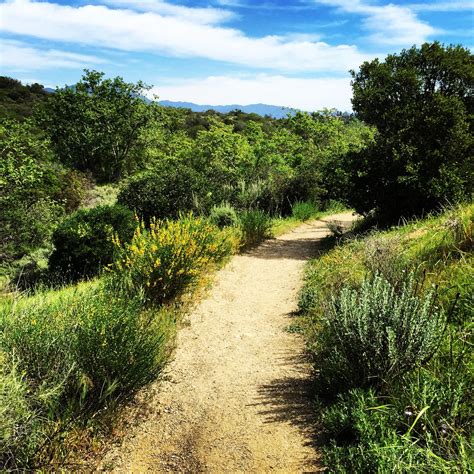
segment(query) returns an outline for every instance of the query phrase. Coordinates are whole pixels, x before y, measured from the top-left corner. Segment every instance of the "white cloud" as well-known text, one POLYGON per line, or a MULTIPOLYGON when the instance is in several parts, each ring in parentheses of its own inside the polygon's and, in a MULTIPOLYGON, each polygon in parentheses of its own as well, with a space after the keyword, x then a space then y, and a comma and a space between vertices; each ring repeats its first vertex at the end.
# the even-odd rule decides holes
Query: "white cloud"
POLYGON ((116 7, 124 8, 144 12, 153 12, 162 15, 182 18, 196 23, 207 24, 216 24, 225 22, 235 17, 234 13, 228 10, 209 7, 210 8, 193 8, 174 4, 159 0, 99 0, 101 3, 116 7))
POLYGON ((186 101, 207 105, 226 105, 235 103, 242 105, 261 103, 291 107, 311 111, 334 107, 343 111, 351 111, 351 92, 350 79, 332 78, 323 78, 313 79, 288 77, 277 75, 260 74, 254 77, 213 76, 202 79, 196 79, 168 81, 160 83, 150 91, 150 98, 156 93, 161 100, 186 101))
POLYGON ((414 44, 421 44, 437 31, 428 24, 418 19, 415 13, 409 6, 402 6, 391 3, 384 5, 375 5, 364 0, 316 0, 314 2, 335 7, 346 13, 357 14, 363 16, 362 25, 370 33, 369 38, 375 44, 381 44, 405 46, 410 46, 414 44))
POLYGON ((470 0, 452 0, 450 1, 435 2, 425 3, 415 3, 407 5, 410 10, 424 12, 455 12, 468 11, 472 12, 474 8, 474 1, 470 0))
POLYGON ((26 0, 10 0, 0 5, 1 31, 51 40, 105 47, 129 51, 145 51, 181 57, 198 57, 227 62, 250 67, 294 71, 345 72, 349 69, 356 68, 365 60, 370 58, 359 51, 356 46, 346 45, 333 46, 326 43, 299 39, 289 39, 281 36, 249 37, 239 30, 194 22, 184 17, 166 16, 155 13, 140 13, 129 10, 111 9, 104 6, 85 5, 79 8, 51 3, 26 0))
POLYGON ((18 41, 10 40, 2 40, 2 49, 0 57, 0 67, 15 71, 27 71, 45 69, 49 69, 57 67, 68 68, 80 68, 92 65, 101 64, 107 62, 103 59, 90 55, 79 54, 53 49, 42 49, 34 48, 18 41))

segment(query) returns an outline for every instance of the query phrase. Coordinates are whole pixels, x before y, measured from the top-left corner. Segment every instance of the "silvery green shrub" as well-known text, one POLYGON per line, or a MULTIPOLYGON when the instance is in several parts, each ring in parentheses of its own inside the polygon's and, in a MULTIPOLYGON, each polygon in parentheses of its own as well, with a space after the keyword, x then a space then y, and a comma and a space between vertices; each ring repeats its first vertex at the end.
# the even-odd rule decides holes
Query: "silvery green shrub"
POLYGON ((366 278, 360 288, 345 287, 328 302, 320 331, 314 349, 316 362, 322 389, 337 393, 352 388, 379 385, 427 362, 436 351, 445 327, 445 315, 436 305, 436 293, 434 288, 419 297, 415 279, 411 274, 396 287, 378 274, 366 278))

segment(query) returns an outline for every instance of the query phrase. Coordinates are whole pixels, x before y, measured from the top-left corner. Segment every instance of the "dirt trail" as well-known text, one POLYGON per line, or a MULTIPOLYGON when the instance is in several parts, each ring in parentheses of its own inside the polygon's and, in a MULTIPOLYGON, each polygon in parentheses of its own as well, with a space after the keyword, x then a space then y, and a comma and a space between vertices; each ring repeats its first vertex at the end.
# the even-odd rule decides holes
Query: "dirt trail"
POLYGON ((197 307, 190 317, 190 325, 180 330, 175 358, 166 368, 166 377, 152 386, 148 414, 145 420, 137 424, 118 446, 107 453, 101 464, 101 469, 123 472, 305 472, 318 471, 318 455, 313 445, 313 411, 308 391, 311 370, 304 358, 302 337, 284 330, 291 322, 291 314, 296 308, 297 294, 302 282, 302 272, 305 261, 316 254, 319 240, 329 233, 324 222, 333 219, 347 223, 353 220, 352 214, 340 214, 303 225, 286 235, 266 242, 251 252, 234 257, 228 265, 217 274, 215 283, 206 298, 197 307))

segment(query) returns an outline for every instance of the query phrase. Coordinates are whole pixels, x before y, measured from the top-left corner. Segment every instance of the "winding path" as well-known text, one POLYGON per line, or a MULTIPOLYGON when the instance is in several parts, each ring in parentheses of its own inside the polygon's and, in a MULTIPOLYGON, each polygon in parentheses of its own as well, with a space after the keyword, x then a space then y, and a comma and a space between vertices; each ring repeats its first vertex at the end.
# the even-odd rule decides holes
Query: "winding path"
POLYGON ((318 454, 314 446, 314 415, 308 390, 310 381, 310 366, 305 360, 302 338, 285 330, 291 322, 291 313, 295 310, 305 261, 317 254, 319 240, 329 233, 325 221, 332 219, 348 223, 354 219, 351 214, 340 214, 306 224, 281 237, 267 241, 253 251, 234 257, 228 265, 217 274, 214 286, 189 317, 190 324, 180 330, 174 359, 167 367, 165 377, 154 384, 150 391, 147 416, 129 431, 120 444, 107 453, 101 463, 101 469, 119 472, 271 472, 313 472, 318 470, 318 454))

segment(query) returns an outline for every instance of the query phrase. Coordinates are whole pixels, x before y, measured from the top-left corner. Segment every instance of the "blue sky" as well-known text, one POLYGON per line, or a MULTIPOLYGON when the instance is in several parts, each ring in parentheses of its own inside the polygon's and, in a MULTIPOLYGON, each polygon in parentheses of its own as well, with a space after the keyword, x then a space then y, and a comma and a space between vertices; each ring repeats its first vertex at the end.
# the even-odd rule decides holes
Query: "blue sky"
POLYGON ((8 0, 0 2, 0 74, 52 86, 75 83, 85 67, 100 70, 111 76, 119 75, 130 81, 142 80, 154 86, 152 92, 162 99, 189 101, 208 104, 246 104, 259 102, 315 110, 327 107, 349 110, 351 97, 349 69, 358 67, 362 62, 429 41, 437 40, 447 44, 461 44, 469 48, 473 47, 474 0, 147 0, 8 0))

